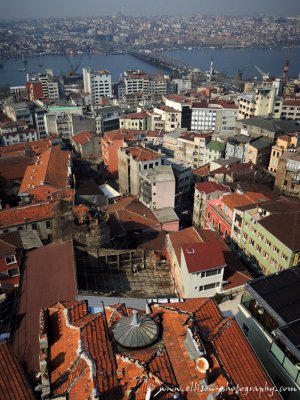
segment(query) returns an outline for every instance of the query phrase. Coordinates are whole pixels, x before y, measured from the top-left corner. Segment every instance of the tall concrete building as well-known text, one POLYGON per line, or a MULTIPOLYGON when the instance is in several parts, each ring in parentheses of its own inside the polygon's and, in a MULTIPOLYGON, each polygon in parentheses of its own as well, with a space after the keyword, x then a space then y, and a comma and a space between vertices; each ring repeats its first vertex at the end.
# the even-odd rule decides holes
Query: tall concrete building
POLYGON ((235 125, 238 114, 238 109, 233 101, 218 101, 210 102, 205 101, 193 104, 192 108, 191 121, 191 129, 197 131, 227 132, 235 130, 235 125))
POLYGON ((274 106, 279 106, 279 102, 276 99, 276 87, 261 87, 252 92, 243 93, 239 98, 239 104, 238 117, 239 119, 255 117, 256 116, 269 116, 273 115, 274 110, 274 106))
POLYGON ((112 97, 112 89, 111 72, 105 70, 91 71, 91 69, 87 67, 83 68, 83 76, 84 88, 85 92, 90 93, 90 101, 92 104, 97 103, 104 97, 112 97))
POLYGON ((118 150, 118 160, 119 182, 119 189, 120 193, 125 194, 129 194, 138 195, 140 192, 140 171, 144 171, 158 167, 165 164, 166 156, 161 153, 156 152, 150 149, 136 146, 132 147, 120 148, 118 150))

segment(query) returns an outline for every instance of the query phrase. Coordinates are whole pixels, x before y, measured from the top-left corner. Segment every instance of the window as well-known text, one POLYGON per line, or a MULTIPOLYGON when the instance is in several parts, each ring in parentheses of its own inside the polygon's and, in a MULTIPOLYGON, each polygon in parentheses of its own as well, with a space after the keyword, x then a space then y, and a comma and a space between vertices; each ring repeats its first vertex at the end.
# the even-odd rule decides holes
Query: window
POLYGON ((214 288, 220 286, 220 282, 216 282, 218 283, 215 283, 204 285, 204 290, 209 290, 214 288))
POLYGON ((273 249, 276 254, 279 254, 279 249, 275 246, 274 245, 273 249))
POLYGON ((31 227, 32 225, 32 230, 37 230, 37 224, 32 224, 31 227))
POLYGON ((6 261, 6 265, 8 265, 16 263, 16 259, 15 255, 10 255, 5 257, 6 261))
POLYGON ((242 329, 244 333, 247 338, 249 337, 250 328, 243 322, 242 325, 242 329))
POLYGON ((48 220, 46 222, 46 228, 49 229, 51 228, 51 222, 52 221, 48 220))
POLYGON ((8 276, 11 277, 18 276, 19 274, 19 268, 12 268, 14 269, 9 269, 8 272, 8 276))
POLYGON ((265 251, 263 251, 263 258, 267 260, 268 258, 268 253, 265 251))
POLYGON ((223 270, 219 269, 215 269, 217 270, 205 271, 201 273, 201 278, 214 276, 217 275, 221 274, 221 271, 223 270))
POLYGON ((252 240, 251 238, 249 242, 250 246, 252 246, 253 248, 254 242, 253 238, 252 240))

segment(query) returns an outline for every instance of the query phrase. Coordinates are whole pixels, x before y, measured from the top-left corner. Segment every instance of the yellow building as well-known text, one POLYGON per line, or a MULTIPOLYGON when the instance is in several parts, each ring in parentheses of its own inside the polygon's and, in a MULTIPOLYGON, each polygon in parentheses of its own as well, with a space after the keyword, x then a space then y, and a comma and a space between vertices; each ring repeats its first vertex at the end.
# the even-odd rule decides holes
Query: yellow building
POLYGON ((272 172, 276 173, 278 167, 279 159, 286 150, 290 148, 296 148, 298 143, 298 139, 296 135, 291 136, 287 135, 284 135, 277 138, 276 144, 272 147, 269 165, 268 170, 272 172))

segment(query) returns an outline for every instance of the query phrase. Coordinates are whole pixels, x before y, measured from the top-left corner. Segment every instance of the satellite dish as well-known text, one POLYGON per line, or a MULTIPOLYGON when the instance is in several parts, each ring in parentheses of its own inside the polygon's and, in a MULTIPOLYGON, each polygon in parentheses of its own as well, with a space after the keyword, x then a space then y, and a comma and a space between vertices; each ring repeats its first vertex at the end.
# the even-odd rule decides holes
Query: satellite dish
POLYGON ((201 373, 206 373, 209 367, 209 364, 207 359, 203 357, 199 358, 198 358, 196 362, 196 369, 201 373))

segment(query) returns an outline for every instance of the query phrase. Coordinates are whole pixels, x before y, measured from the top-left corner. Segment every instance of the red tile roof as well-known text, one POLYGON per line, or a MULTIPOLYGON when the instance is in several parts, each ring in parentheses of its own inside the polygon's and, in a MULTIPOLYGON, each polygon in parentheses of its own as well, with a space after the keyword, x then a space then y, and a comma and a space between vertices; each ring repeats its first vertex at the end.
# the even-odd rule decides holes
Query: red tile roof
POLYGON ((107 210, 110 216, 109 222, 111 226, 111 234, 116 236, 126 234, 126 232, 148 229, 152 227, 156 227, 160 225, 157 219, 150 209, 133 196, 129 196, 118 199, 115 203, 108 206, 107 210))
POLYGON ((105 317, 100 313, 92 315, 88 313, 86 303, 67 303, 58 303, 48 309, 49 313, 49 323, 48 332, 51 332, 50 341, 50 350, 51 391, 53 395, 61 395, 69 393, 69 400, 82 399, 91 396, 94 390, 109 399, 120 399, 121 393, 117 377, 117 373, 112 344, 110 341, 106 327, 105 317), (51 339, 58 336, 59 340, 52 341, 51 339), (63 358, 60 354, 64 354, 63 358), (59 363, 57 359, 61 359, 59 363), (60 378, 64 376, 63 380, 60 378))
POLYGON ((180 263, 181 257, 181 249, 183 244, 189 244, 203 242, 201 238, 197 229, 193 227, 188 227, 190 228, 187 228, 177 232, 173 232, 169 233, 169 239, 172 244, 174 250, 177 258, 180 263))
POLYGON ((237 207, 269 200, 269 198, 263 194, 262 193, 250 192, 240 193, 236 192, 231 194, 223 196, 222 201, 225 206, 232 210, 237 207))
POLYGON ((4 257, 10 255, 15 255, 17 251, 17 247, 2 239, 2 235, 0 235, 0 257, 4 257))
POLYGON ((208 177, 210 173, 210 164, 206 164, 202 166, 194 170, 193 169, 193 174, 198 175, 204 177, 208 177))
POLYGON ((148 148, 145 148, 136 146, 134 147, 130 147, 124 148, 124 152, 135 160, 138 161, 146 161, 157 160, 161 158, 162 154, 148 148))
POLYGON ((36 202, 44 202, 49 201, 53 202, 54 201, 63 199, 67 201, 72 201, 74 194, 74 190, 70 188, 62 189, 57 189, 51 186, 47 185, 43 185, 32 189, 30 189, 29 193, 36 202))
POLYGON ((25 175, 20 188, 19 193, 26 193, 32 189, 40 186, 44 184, 47 184, 55 188, 60 189, 64 188, 68 186, 68 166, 70 158, 70 153, 66 151, 62 151, 59 147, 55 146, 50 148, 41 154, 34 165, 27 167, 25 175))
POLYGON ((49 203, 41 203, 39 204, 35 204, 2 210, 0 212, 0 228, 2 229, 8 227, 22 225, 25 223, 31 223, 48 219, 52 219, 54 214, 54 205, 49 203))
MULTIPOLYGON (((197 351, 202 351, 209 362, 209 373, 212 379, 210 390, 216 394, 221 387, 227 388, 230 383, 237 387, 258 387, 263 389, 266 385, 271 389, 273 385, 260 364, 234 319, 222 317, 220 310, 212 299, 191 299, 178 303, 150 304, 151 316, 160 326, 162 337, 159 342, 149 348, 137 350, 126 350, 118 347, 113 348, 105 321, 106 317, 109 328, 122 317, 132 315, 132 310, 121 304, 105 307, 105 315, 101 313, 90 315, 85 302, 59 302, 48 309, 49 317, 48 326, 44 324, 45 312, 41 312, 41 321, 40 338, 48 337, 50 352, 51 395, 56 395, 68 392, 70 400, 80 400, 90 396, 93 389, 105 399, 127 399, 134 395, 135 400, 144 400, 150 385, 152 389, 152 396, 161 399, 169 399, 173 398, 175 388, 179 387, 188 400, 207 400, 207 391, 202 389, 201 384, 206 375, 197 369, 197 359, 190 356, 191 346, 197 351), (193 383, 198 383, 194 390, 190 389, 193 383), (189 339, 193 344, 187 345, 189 339)), ((256 391, 250 399, 268 399, 268 393, 256 391)), ((241 399, 247 399, 246 395, 241 392, 239 395, 241 399)), ((235 398, 228 389, 227 398, 235 398)), ((274 392, 275 400, 279 400, 279 396, 274 392)), ((42 349, 41 356, 45 355, 42 349)))
POLYGON ((224 241, 216 231, 212 231, 208 229, 199 229, 199 234, 203 241, 207 242, 210 241, 214 241, 218 240, 222 248, 225 261, 227 266, 224 271, 223 279, 227 282, 224 286, 224 290, 242 286, 253 278, 243 264, 227 245, 224 241))
MULTIPOLYGON (((238 385, 241 389, 238 396, 242 399, 247 399, 252 398, 250 400, 269 399, 272 392, 264 391, 265 386, 271 390, 272 390, 273 386, 266 372, 264 371, 260 362, 241 331, 237 323, 233 318, 229 318, 226 322, 219 326, 215 331, 211 338, 211 341, 216 351, 225 371, 231 378, 236 386, 238 385), (256 388, 262 389, 262 392, 254 390, 256 388), (251 390, 251 387, 253 390, 250 394, 247 389, 251 390)), ((280 398, 278 394, 274 392, 271 397, 276 399, 280 398)))
POLYGON ((0 155, 11 155, 16 154, 20 155, 20 151, 24 155, 24 151, 29 149, 34 151, 33 152, 37 155, 39 155, 43 152, 48 148, 51 147, 51 141, 48 139, 43 139, 33 142, 29 142, 16 144, 8 146, 0 147, 0 155))
MULTIPOLYGON (((239 327, 236 321, 232 318, 223 318, 218 307, 212 299, 189 299, 181 303, 155 304, 150 305, 151 311, 160 315, 163 327, 163 339, 178 385, 182 390, 186 390, 187 399, 207 400, 207 392, 201 389, 201 381, 204 377, 203 373, 198 372, 195 362, 190 356, 185 345, 189 327, 193 333, 193 339, 200 350, 206 349, 205 358, 209 359, 210 373, 213 383, 209 386, 213 392, 217 392, 221 386, 227 389, 230 379, 234 387, 253 388, 258 387, 263 391, 249 393, 240 391, 239 398, 244 399, 250 398, 254 400, 262 399, 268 400, 270 393, 263 390, 266 386, 272 390, 273 385, 239 327), (198 389, 190 391, 192 382, 200 382, 198 389), (194 328, 198 329, 199 337, 196 333, 194 328)), ((279 395, 274 391, 275 400, 279 400, 279 395)), ((227 393, 228 398, 236 398, 230 396, 230 388, 227 393)))
POLYGON ((0 343, 0 396, 1 400, 34 400, 35 397, 26 378, 24 373, 15 356, 9 343, 0 343))
POLYGON ((206 182, 195 183, 195 188, 200 192, 204 192, 205 194, 209 194, 214 192, 216 191, 220 191, 229 193, 230 192, 230 188, 222 184, 219 184, 215 182, 208 181, 206 182))
POLYGON ((187 267, 189 273, 194 273, 206 270, 221 268, 226 266, 226 264, 223 253, 221 245, 218 241, 212 241, 203 243, 183 244, 182 247, 182 251, 187 267))
POLYGON ((73 136, 72 137, 72 141, 76 144, 78 144, 83 145, 87 143, 93 138, 97 136, 95 133, 87 131, 82 131, 77 134, 73 136))
POLYGON ((141 119, 148 118, 151 116, 146 112, 139 112, 141 113, 136 113, 126 114, 121 117, 123 119, 141 119))

